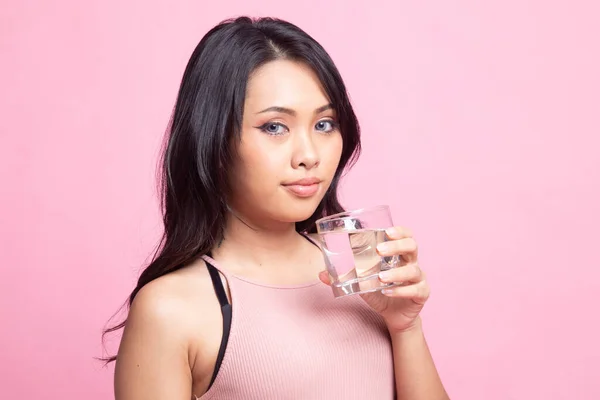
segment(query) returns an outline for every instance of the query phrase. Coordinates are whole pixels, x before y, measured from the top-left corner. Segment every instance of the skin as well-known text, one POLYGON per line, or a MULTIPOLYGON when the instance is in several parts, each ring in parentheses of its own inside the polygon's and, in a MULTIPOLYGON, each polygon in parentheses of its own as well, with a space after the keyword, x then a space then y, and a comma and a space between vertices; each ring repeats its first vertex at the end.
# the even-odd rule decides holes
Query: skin
MULTIPOLYGON (((227 198, 231 211, 226 223, 224 239, 212 252, 214 258, 232 274, 273 285, 301 284, 319 279, 329 285, 321 252, 295 231, 294 223, 310 217, 328 189, 340 159, 342 148, 342 137, 337 127, 335 114, 315 74, 303 64, 278 59, 263 66, 250 77, 246 97, 240 142, 232 144, 238 155, 229 175, 232 191, 227 198), (307 177, 320 180, 316 193, 308 197, 299 197, 290 191, 286 184, 307 177)), ((222 335, 222 319, 219 305, 204 262, 198 259, 189 266, 155 280, 144 287, 133 301, 119 351, 115 374, 115 395, 117 400, 189 400, 206 392, 214 369, 222 335)), ((372 293, 361 297, 385 320, 391 335, 398 395, 398 399, 447 399, 424 338, 419 314, 429 295, 429 288, 418 265, 416 243, 407 229, 395 228, 388 233, 393 240, 386 243, 387 248, 378 248, 381 255, 401 254, 406 264, 379 278, 387 282, 406 282, 389 293, 372 293)))

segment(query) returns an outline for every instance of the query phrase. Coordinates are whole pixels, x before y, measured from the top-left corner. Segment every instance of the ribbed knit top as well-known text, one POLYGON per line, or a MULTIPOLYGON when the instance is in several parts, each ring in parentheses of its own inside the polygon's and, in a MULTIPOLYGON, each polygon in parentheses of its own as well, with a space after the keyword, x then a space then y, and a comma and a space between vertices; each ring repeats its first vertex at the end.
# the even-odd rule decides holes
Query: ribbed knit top
POLYGON ((227 279, 231 296, 232 315, 230 333, 222 363, 213 384, 205 394, 198 398, 203 400, 214 399, 275 400, 296 399, 317 400, 347 399, 392 400, 395 392, 392 352, 389 334, 380 316, 370 309, 358 295, 334 299, 330 288, 318 281, 302 285, 278 287, 253 282, 229 273, 210 257, 204 256, 205 260, 221 272, 227 279))

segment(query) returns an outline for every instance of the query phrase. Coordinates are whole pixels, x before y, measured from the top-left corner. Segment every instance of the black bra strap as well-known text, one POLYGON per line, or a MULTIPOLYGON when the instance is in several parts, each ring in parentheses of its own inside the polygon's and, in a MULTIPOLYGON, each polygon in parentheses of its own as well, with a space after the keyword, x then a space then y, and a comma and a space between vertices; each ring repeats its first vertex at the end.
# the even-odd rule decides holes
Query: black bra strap
POLYGON ((303 234, 300 235, 302 236, 312 244, 320 249, 322 248, 316 243, 315 242, 314 240, 307 235, 303 234))
MULTIPOLYGON (((222 307, 229 304, 229 302, 221 279, 218 270, 210 263, 205 261, 208 270, 215 290, 216 295, 221 306, 222 307)), ((210 252, 207 256, 211 257, 210 252)))
MULTIPOLYGON (((212 264, 205 260, 205 262, 211 278, 215 292, 221 307, 221 311, 223 319, 223 333, 215 365, 209 386, 210 390, 216 378, 222 364, 230 333, 232 318, 232 308, 227 298, 223 284, 218 271, 212 264)), ((212 258, 210 252, 206 255, 212 258)))

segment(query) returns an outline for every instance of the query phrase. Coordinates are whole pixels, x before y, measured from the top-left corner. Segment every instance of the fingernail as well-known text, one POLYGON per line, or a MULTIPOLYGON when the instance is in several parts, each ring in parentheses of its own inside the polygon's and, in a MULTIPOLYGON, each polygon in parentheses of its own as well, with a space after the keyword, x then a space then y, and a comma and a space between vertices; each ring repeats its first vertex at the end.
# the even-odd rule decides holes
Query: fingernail
POLYGON ((382 292, 384 295, 388 295, 393 293, 393 289, 383 289, 382 292))
POLYGON ((387 230, 385 231, 388 236, 393 236, 397 235, 397 231, 396 229, 392 227, 392 228, 385 229, 387 230))
POLYGON ((381 243, 377 245, 377 249, 380 253, 384 253, 388 251, 388 245, 385 243, 381 243))
POLYGON ((389 279, 390 277, 390 273, 386 271, 379 273, 379 278, 384 281, 389 279))

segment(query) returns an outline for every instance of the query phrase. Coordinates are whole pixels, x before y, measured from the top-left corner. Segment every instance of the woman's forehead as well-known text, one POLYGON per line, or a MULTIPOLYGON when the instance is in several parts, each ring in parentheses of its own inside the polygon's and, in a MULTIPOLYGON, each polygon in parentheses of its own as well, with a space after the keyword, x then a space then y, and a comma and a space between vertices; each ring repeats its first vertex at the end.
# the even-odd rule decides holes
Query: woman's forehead
POLYGON ((257 69, 250 77, 247 88, 245 109, 252 113, 258 113, 263 110, 273 107, 278 107, 290 109, 300 112, 308 111, 312 112, 317 108, 329 104, 328 98, 317 76, 311 68, 302 63, 286 60, 277 60, 268 63, 257 69))

